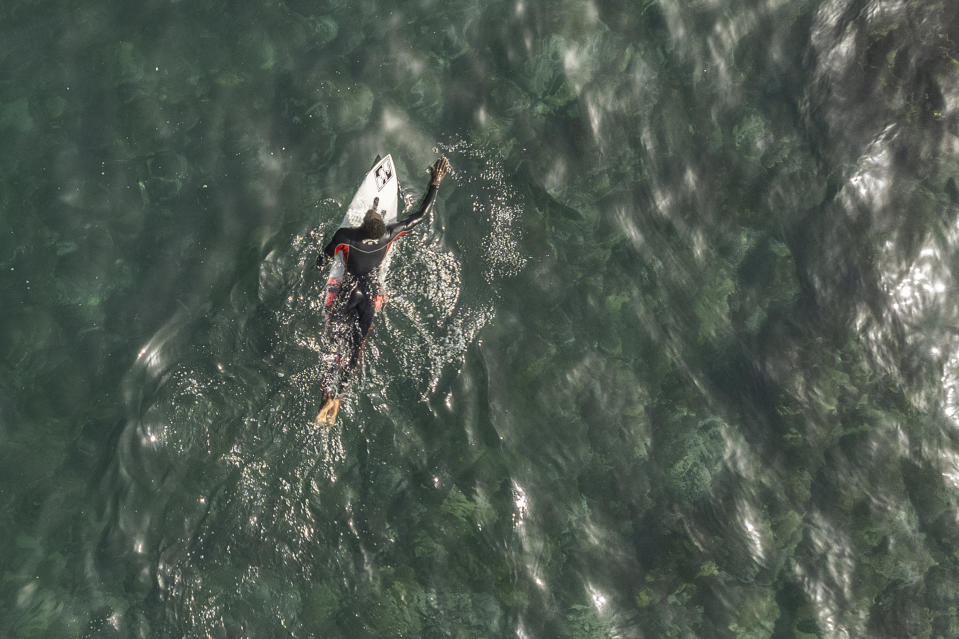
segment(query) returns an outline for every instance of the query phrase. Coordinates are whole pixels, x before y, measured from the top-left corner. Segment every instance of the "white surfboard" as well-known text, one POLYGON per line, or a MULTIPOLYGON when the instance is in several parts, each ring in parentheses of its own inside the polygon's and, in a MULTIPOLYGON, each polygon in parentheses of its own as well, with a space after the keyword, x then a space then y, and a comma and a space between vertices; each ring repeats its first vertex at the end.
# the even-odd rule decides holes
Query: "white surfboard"
MULTIPOLYGON (((396 170, 391 155, 387 156, 377 161, 366 175, 348 206, 340 227, 356 227, 361 224, 367 211, 375 205, 387 225, 397 221, 399 196, 396 170)), ((342 253, 335 256, 327 284, 326 307, 331 304, 343 280, 345 265, 342 253)), ((390 256, 389 251, 379 268, 379 275, 381 290, 385 291, 385 276, 389 266, 390 256)))

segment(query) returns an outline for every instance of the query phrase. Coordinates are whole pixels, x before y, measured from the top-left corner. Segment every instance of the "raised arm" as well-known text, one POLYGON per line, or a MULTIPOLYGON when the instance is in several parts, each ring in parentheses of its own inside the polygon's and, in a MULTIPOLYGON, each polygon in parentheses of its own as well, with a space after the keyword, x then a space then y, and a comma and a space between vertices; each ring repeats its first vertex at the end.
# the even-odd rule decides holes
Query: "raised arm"
POLYGON ((450 169, 450 165, 447 157, 441 157, 431 169, 431 180, 426 194, 418 210, 406 218, 388 226, 388 230, 392 238, 408 231, 428 218, 435 204, 438 190, 440 184, 450 169))

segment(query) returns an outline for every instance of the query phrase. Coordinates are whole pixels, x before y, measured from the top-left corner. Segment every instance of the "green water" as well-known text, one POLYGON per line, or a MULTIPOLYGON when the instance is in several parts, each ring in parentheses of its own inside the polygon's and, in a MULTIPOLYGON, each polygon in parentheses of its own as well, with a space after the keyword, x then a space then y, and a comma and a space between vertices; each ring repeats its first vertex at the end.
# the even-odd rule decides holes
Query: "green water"
POLYGON ((9 0, 0 14, 0 638, 136 637, 899 638, 959 637, 959 273, 959 5, 943 0, 735 0, 352 2, 94 1, 32 3, 9 0), (374 156, 392 153, 407 200, 420 200, 434 158, 447 154, 456 172, 442 185, 434 220, 395 243, 389 295, 336 428, 318 428, 323 277, 312 265, 374 156))

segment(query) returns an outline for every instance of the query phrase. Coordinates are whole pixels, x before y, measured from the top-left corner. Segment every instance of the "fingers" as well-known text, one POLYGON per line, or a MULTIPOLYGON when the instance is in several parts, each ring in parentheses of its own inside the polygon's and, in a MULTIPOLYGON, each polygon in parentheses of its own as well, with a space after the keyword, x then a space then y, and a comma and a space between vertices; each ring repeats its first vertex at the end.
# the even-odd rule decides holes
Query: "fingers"
POLYGON ((431 170, 432 176, 432 183, 435 185, 439 185, 451 167, 448 159, 444 156, 436 161, 431 170))

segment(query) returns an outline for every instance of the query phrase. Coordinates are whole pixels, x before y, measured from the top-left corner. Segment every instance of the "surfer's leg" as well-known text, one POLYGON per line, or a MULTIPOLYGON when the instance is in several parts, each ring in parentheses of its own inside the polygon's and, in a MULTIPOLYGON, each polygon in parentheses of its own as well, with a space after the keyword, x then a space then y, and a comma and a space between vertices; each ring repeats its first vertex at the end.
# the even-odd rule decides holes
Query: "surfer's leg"
POLYGON ((351 354, 349 362, 341 375, 340 392, 346 387, 359 364, 365 339, 372 327, 375 314, 375 303, 363 288, 361 287, 355 293, 355 299, 351 297, 350 308, 356 311, 357 317, 356 322, 353 327, 352 334, 351 354))
POLYGON ((328 315, 327 332, 328 347, 333 350, 332 363, 334 369, 323 375, 323 398, 324 403, 314 422, 319 425, 334 425, 339 410, 341 401, 338 396, 346 386, 355 363, 355 346, 358 330, 354 313, 359 316, 366 300, 366 296, 362 288, 354 283, 347 300, 337 300, 335 307, 328 315), (345 368, 343 365, 347 346, 351 353, 349 363, 345 368), (338 376, 338 384, 334 387, 329 387, 328 382, 335 381, 338 376))
POLYGON ((378 280, 376 277, 366 277, 360 284, 358 288, 363 292, 364 298, 361 304, 357 308, 361 340, 365 340, 366 336, 372 327, 375 314, 382 306, 382 297, 378 280))
POLYGON ((341 379, 352 352, 356 319, 353 310, 357 302, 356 297, 358 282, 355 278, 347 277, 336 288, 333 298, 325 306, 325 314, 324 329, 321 335, 320 381, 319 385, 323 393, 323 401, 326 406, 336 397, 341 387, 341 379))

